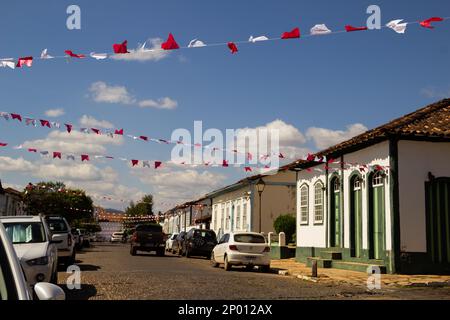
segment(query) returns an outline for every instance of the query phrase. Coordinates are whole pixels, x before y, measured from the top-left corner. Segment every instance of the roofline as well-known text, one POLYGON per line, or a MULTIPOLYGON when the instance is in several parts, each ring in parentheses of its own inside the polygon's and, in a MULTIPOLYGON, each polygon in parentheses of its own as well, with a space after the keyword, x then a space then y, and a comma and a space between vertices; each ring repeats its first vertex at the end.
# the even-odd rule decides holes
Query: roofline
MULTIPOLYGON (((430 112, 424 113, 426 108, 440 109, 450 105, 450 99, 447 98, 424 107, 420 109, 397 118, 388 122, 387 123, 366 131, 349 139, 313 154, 314 157, 328 157, 326 158, 336 157, 363 149, 370 146, 395 138, 398 140, 411 140, 426 141, 449 142, 450 138, 445 137, 431 136, 416 134, 408 134, 397 132, 388 126, 403 119, 406 120, 402 125, 410 123, 420 118, 429 113, 430 112), (372 137, 369 137, 364 141, 359 142, 346 146, 344 144, 348 143, 355 139, 365 136, 375 131, 380 130, 380 135, 372 137), (341 148, 336 148, 340 146, 343 145, 341 148), (412 119, 404 119, 410 117, 412 119)), ((297 171, 323 164, 325 162, 310 161, 306 161, 297 165, 293 164, 289 170, 297 171)))

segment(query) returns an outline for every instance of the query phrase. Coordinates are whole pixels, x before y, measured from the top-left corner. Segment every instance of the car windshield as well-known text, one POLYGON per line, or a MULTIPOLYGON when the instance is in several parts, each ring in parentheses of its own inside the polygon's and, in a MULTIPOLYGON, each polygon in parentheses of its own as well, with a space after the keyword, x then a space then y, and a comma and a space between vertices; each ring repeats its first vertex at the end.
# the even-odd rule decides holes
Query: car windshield
POLYGON ((234 240, 235 242, 244 243, 265 243, 265 239, 264 237, 260 235, 250 234, 238 234, 234 235, 234 240))
POLYGON ((46 220, 50 230, 53 233, 64 233, 68 232, 68 228, 67 225, 63 219, 56 218, 58 219, 51 218, 47 218, 46 220))
POLYGON ((36 243, 41 243, 46 241, 45 231, 42 223, 38 222, 18 222, 16 223, 4 223, 5 228, 9 238, 13 244, 36 243))
POLYGON ((158 225, 140 225, 136 227, 136 231, 154 232, 162 232, 162 226, 158 225))
POLYGON ((198 237, 204 238, 208 240, 215 240, 216 238, 214 232, 210 231, 202 230, 195 230, 193 236, 193 237, 197 238, 198 237))

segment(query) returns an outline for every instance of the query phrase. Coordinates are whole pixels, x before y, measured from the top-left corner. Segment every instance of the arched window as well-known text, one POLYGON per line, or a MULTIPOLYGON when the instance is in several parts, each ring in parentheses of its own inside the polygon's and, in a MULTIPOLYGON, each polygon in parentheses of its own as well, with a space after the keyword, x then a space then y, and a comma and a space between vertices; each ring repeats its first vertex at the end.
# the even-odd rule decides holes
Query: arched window
POLYGON ((315 184, 314 189, 314 223, 323 223, 324 195, 323 185, 320 181, 315 184))
POLYGON ((361 182, 362 182, 360 177, 356 177, 354 180, 353 186, 353 190, 356 191, 361 190, 361 182))
POLYGON ((380 171, 379 171, 375 173, 372 178, 372 187, 384 186, 383 185, 383 173, 380 171))
POLYGON ((340 180, 339 178, 335 178, 333 182, 334 182, 333 185, 333 189, 335 193, 336 193, 340 192, 341 184, 340 185, 340 180))
POLYGON ((300 207, 299 205, 300 211, 300 224, 305 225, 309 224, 309 212, 308 208, 309 204, 309 190, 307 185, 302 185, 300 188, 300 207))

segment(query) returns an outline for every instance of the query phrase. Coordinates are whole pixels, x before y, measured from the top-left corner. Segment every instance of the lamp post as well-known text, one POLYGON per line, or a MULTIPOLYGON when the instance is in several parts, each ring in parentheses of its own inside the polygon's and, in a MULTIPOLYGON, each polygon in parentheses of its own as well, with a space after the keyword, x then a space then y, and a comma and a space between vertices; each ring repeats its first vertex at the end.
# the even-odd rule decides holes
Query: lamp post
POLYGON ((263 179, 261 177, 258 182, 256 184, 256 188, 259 195, 259 233, 263 232, 262 231, 262 202, 261 200, 263 191, 264 191, 266 185, 263 179))

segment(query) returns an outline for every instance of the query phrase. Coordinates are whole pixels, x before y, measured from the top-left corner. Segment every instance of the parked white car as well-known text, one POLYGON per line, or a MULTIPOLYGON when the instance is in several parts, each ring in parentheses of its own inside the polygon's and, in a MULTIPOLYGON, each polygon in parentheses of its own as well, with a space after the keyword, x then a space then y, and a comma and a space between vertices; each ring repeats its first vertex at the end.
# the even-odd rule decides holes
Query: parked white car
POLYGON ((171 235, 166 242, 166 251, 173 252, 174 252, 173 245, 174 241, 178 235, 178 233, 175 233, 171 235))
MULTIPOLYGON (((0 223, 0 300, 32 300, 32 293, 29 286, 26 281, 19 261, 14 248, 4 228, 2 223, 0 223)), ((65 293, 61 288, 53 284, 44 282, 40 282, 35 285, 33 289, 38 299, 43 300, 65 300, 65 293)))
POLYGON ((122 242, 124 233, 122 232, 115 232, 111 235, 110 242, 122 242))
POLYGON ((52 240, 48 227, 41 216, 12 216, 10 217, 1 217, 0 220, 3 224, 9 238, 12 243, 24 271, 27 282, 32 287, 38 282, 49 282, 57 284, 58 269, 57 271, 58 261, 56 242, 52 240))
POLYGON ((67 266, 73 265, 75 262, 76 254, 75 245, 75 241, 73 236, 69 225, 65 218, 60 216, 46 216, 45 220, 50 230, 52 236, 52 240, 59 242, 57 245, 58 253, 58 259, 59 263, 63 263, 67 266))
POLYGON ((270 248, 268 245, 264 236, 258 233, 248 232, 237 232, 224 234, 213 250, 211 257, 211 263, 214 267, 218 267, 220 264, 224 264, 224 269, 227 271, 231 270, 231 266, 244 266, 250 270, 255 266, 259 266, 262 270, 266 272, 270 270, 270 248))

